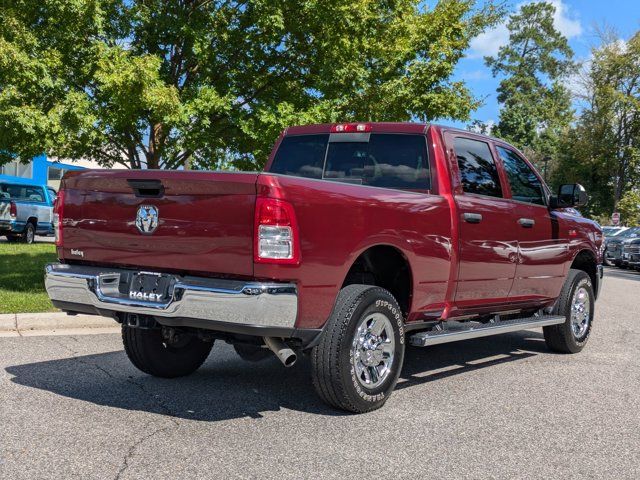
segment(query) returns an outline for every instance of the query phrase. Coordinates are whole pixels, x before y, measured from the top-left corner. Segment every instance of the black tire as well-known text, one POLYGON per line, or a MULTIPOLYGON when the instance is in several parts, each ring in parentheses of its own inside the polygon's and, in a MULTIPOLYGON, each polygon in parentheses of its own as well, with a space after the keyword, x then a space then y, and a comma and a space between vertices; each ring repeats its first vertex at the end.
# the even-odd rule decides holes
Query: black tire
POLYGON ((213 342, 205 342, 194 336, 188 334, 174 346, 167 345, 164 340, 160 329, 144 329, 122 326, 122 337, 125 351, 133 365, 143 372, 157 377, 172 378, 188 375, 194 372, 204 363, 212 348, 213 342))
POLYGON ((270 356, 274 356, 272 352, 266 348, 257 345, 239 344, 234 344, 234 349, 236 352, 243 360, 251 362, 258 362, 270 357, 270 356))
POLYGON ((554 315, 562 315, 566 317, 566 321, 562 324, 549 326, 543 328, 544 336, 547 347, 553 351, 563 353, 577 353, 581 351, 587 343, 592 329, 594 317, 595 297, 591 280, 588 274, 580 270, 571 269, 568 275, 559 297, 554 307, 553 312, 554 315), (575 292, 579 289, 584 289, 588 297, 585 303, 588 302, 589 309, 587 317, 586 329, 577 337, 572 324, 572 309, 575 292))
MULTIPOLYGON (((405 351, 403 317, 400 308, 392 294, 383 288, 367 285, 349 285, 340 291, 333 311, 327 322, 319 344, 312 349, 311 355, 313 384, 319 396, 328 404, 336 408, 356 413, 364 413, 380 408, 387 400, 395 388, 402 367, 405 351), (355 367, 354 346, 356 330, 360 324, 364 324, 371 315, 381 313, 386 319, 381 320, 392 329, 393 345, 393 359, 390 364, 386 376, 380 376, 381 383, 374 388, 368 388, 358 378, 355 367)), ((387 327, 378 339, 383 335, 390 341, 386 335, 387 327)))
POLYGON ((35 240, 35 228, 33 223, 31 222, 27 222, 23 233, 21 239, 22 243, 31 244, 33 244, 35 240))

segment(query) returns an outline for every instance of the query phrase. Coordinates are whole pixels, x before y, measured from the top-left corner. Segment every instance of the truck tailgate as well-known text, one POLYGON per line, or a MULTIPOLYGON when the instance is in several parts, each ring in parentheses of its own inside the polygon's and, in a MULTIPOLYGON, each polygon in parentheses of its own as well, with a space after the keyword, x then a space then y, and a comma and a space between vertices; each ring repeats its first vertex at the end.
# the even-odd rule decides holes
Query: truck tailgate
POLYGON ((248 276, 253 275, 253 228, 257 174, 180 171, 112 171, 86 171, 66 177, 63 184, 65 194, 63 218, 63 247, 57 252, 61 258, 88 263, 140 268, 248 276), (158 214, 157 228, 151 233, 142 233, 136 224, 139 208, 153 206, 158 214))
POLYGON ((0 220, 8 221, 11 219, 10 214, 10 201, 0 200, 0 220))

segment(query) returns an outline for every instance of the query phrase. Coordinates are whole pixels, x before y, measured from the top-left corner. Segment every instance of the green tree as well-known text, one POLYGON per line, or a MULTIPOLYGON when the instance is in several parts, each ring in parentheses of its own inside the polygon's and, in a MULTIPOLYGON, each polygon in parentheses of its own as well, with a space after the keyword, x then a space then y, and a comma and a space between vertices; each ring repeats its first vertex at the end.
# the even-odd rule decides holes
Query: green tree
POLYGON ((582 75, 579 97, 584 105, 577 122, 561 143, 560 166, 555 175, 555 184, 573 180, 585 184, 592 199, 589 209, 592 213, 608 216, 618 208, 618 204, 627 193, 636 189, 640 183, 640 31, 624 43, 615 34, 604 34, 602 46, 593 49, 591 59, 582 75))
POLYGON ((640 190, 631 190, 625 194, 618 204, 617 210, 621 215, 621 219, 622 223, 628 226, 640 226, 640 190))
POLYGON ((493 133, 513 143, 524 150, 537 165, 546 167, 547 159, 556 155, 559 138, 572 120, 571 97, 563 82, 572 66, 573 53, 566 39, 555 27, 553 23, 555 8, 551 3, 535 2, 520 7, 519 11, 511 15, 508 22, 509 38, 508 44, 500 48, 496 57, 486 57, 485 62, 492 70, 494 77, 502 77, 498 89, 498 101, 501 105, 500 116, 493 133))
POLYGON ((43 151, 55 156, 71 158, 88 157, 105 165, 124 164, 132 168, 220 167, 260 168, 278 132, 288 124, 324 121, 433 119, 439 116, 465 120, 478 103, 463 83, 450 79, 471 38, 498 20, 501 10, 490 3, 479 9, 473 0, 442 0, 429 10, 420 0, 357 0, 349 2, 328 0, 16 0, 0 3, 0 163, 15 154, 21 161, 43 151))

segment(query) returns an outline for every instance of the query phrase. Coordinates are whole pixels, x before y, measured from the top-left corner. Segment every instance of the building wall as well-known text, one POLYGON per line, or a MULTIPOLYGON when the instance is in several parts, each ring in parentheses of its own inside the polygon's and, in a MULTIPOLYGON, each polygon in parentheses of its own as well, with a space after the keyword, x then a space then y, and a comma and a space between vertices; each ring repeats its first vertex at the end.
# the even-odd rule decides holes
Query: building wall
POLYGON ((0 167, 0 181, 15 183, 45 185, 50 186, 58 190, 61 178, 66 171, 73 170, 81 170, 87 168, 83 166, 49 160, 45 154, 36 157, 27 164, 20 164, 16 162, 11 162, 0 167))

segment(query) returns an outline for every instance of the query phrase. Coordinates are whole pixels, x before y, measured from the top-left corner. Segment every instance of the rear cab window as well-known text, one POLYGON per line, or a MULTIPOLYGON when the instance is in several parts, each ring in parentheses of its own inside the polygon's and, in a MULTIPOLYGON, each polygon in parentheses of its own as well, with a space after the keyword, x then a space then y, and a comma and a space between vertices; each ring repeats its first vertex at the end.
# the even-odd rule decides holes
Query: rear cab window
POLYGON ((26 202, 36 202, 43 203, 45 200, 42 187, 17 184, 0 184, 0 200, 6 200, 26 202))
POLYGON ((431 190, 431 179, 425 135, 413 134, 370 133, 351 136, 347 134, 334 134, 292 135, 284 137, 275 155, 269 173, 274 173, 385 188, 405 190, 427 191, 431 190))

